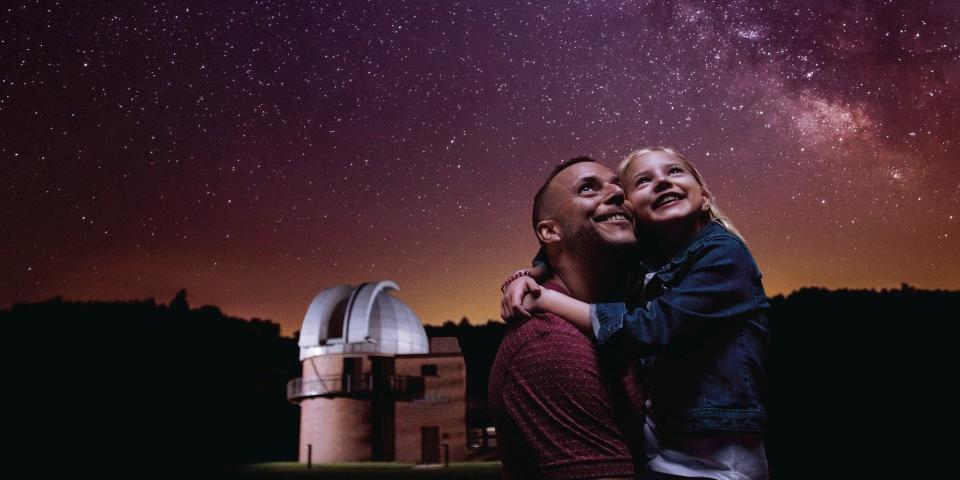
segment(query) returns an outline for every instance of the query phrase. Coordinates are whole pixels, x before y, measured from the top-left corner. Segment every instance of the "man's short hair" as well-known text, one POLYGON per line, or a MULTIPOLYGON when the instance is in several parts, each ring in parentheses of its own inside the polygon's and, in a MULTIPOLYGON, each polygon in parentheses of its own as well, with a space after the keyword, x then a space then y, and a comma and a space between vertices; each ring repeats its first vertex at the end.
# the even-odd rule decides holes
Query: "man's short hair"
POLYGON ((591 157, 585 156, 580 156, 560 163, 554 168, 544 182, 535 195, 534 200, 532 218, 532 223, 535 233, 538 225, 543 216, 541 211, 543 207, 543 199, 550 183, 560 172, 573 165, 586 162, 599 163, 591 157))

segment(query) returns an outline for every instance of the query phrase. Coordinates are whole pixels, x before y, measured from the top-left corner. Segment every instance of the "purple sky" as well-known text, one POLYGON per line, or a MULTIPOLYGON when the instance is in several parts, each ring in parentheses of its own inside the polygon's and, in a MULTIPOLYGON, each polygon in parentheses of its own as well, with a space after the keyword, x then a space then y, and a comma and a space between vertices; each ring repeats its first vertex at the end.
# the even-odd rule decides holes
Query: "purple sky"
POLYGON ((500 280, 530 260, 537 247, 529 222, 532 195, 550 169, 561 160, 588 154, 612 166, 633 149, 656 144, 672 145, 699 164, 720 203, 748 239, 771 296, 804 286, 960 288, 960 3, 953 1, 821 1, 537 2, 159 2, 155 5, 91 6, 62 2, 14 2, 0 12, 0 307, 62 295, 68 299, 170 299, 180 287, 189 290, 192 305, 215 304, 231 315, 278 320, 287 334, 297 330, 313 294, 334 284, 392 279, 402 287, 397 294, 428 324, 467 316, 475 322, 497 317, 500 280))

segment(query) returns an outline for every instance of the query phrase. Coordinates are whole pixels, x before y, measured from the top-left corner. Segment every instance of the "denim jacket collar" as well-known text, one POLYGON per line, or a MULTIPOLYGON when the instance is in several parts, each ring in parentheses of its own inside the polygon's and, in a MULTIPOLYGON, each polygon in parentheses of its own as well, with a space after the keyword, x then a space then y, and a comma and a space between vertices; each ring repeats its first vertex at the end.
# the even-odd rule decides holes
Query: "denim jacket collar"
POLYGON ((680 251, 669 261, 661 267, 655 270, 655 275, 662 283, 668 283, 680 272, 682 267, 688 264, 688 257, 700 250, 705 242, 716 235, 728 232, 718 221, 715 220, 710 222, 699 230, 689 245, 680 251))

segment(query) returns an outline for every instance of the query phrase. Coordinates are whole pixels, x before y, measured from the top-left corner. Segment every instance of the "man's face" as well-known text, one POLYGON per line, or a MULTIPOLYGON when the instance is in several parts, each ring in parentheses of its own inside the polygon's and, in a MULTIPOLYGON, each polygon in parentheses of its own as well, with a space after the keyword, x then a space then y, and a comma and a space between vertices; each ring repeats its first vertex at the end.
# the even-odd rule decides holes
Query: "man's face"
POLYGON ((551 181, 549 194, 553 212, 547 216, 557 223, 561 242, 570 250, 588 252, 596 247, 632 245, 636 243, 633 224, 632 207, 625 198, 618 177, 608 168, 595 162, 583 162, 571 166, 562 171, 551 181))

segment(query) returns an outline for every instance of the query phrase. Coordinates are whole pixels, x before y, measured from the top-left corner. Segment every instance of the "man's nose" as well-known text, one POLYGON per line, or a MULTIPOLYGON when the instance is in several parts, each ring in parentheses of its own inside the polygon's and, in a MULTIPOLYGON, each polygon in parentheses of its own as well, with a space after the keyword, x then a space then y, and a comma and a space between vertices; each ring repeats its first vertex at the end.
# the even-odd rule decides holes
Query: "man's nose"
POLYGON ((625 193, 621 186, 614 183, 610 183, 605 186, 605 192, 604 203, 622 204, 625 198, 625 193))

